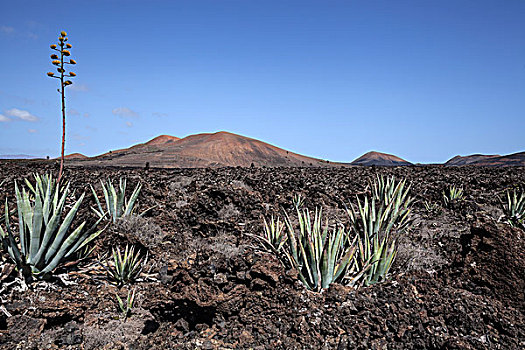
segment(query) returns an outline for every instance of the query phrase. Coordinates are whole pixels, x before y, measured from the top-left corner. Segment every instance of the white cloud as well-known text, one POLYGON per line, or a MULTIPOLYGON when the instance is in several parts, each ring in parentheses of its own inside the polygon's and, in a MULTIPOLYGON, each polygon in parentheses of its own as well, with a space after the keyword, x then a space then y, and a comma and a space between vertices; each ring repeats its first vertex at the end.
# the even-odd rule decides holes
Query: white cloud
POLYGON ((168 115, 167 113, 157 112, 153 112, 152 115, 158 117, 167 117, 168 115))
POLYGON ((134 118, 138 117, 138 114, 134 111, 126 107, 120 107, 113 109, 112 112, 115 115, 126 118, 130 118, 130 117, 134 118))
POLYGON ((37 130, 35 129, 28 129, 27 131, 30 133, 37 133, 37 130))
POLYGON ((39 120, 39 118, 38 117, 33 115, 29 112, 24 110, 22 110, 15 108, 13 108, 4 112, 9 117, 13 117, 21 119, 26 121, 35 122, 39 120))
POLYGON ((15 32, 13 31, 15 31, 13 27, 7 26, 2 25, 1 27, 0 25, 0 32, 4 33, 5 34, 11 34, 15 32))
POLYGON ((8 122, 12 120, 7 117, 1 114, 0 115, 0 122, 8 122))
POLYGON ((70 116, 77 116, 81 114, 75 109, 71 108, 72 109, 68 109, 67 115, 70 116))
POLYGON ((68 87, 69 90, 77 92, 86 92, 90 90, 88 86, 85 84, 74 83, 68 87))

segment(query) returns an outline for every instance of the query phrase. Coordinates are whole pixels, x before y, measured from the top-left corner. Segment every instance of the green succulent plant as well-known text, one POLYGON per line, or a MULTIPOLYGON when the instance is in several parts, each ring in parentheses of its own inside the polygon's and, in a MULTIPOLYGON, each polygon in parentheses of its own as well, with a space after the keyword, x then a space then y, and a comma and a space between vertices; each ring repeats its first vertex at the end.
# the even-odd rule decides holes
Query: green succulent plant
POLYGON ((396 182, 395 176, 386 177, 377 175, 375 181, 370 185, 372 189, 372 197, 378 202, 384 205, 388 205, 389 203, 394 201, 398 203, 401 207, 407 208, 411 205, 414 199, 409 196, 410 186, 405 188, 406 184, 406 179, 396 182))
POLYGON ((442 211, 442 209, 439 204, 438 204, 434 202, 424 201, 424 205, 425 209, 428 214, 436 215, 441 213, 442 211))
POLYGON ((520 227, 525 229, 525 192, 518 193, 516 190, 513 190, 512 194, 507 190, 506 196, 507 202, 502 204, 504 215, 503 217, 508 224, 515 227, 520 227))
POLYGON ((287 236, 284 232, 284 224, 278 216, 277 221, 272 214, 270 221, 268 221, 263 217, 263 235, 258 235, 246 234, 249 236, 253 237, 258 240, 264 250, 279 254, 286 242, 287 236))
POLYGON ((385 280, 397 254, 397 237, 407 231, 413 223, 410 206, 413 200, 409 195, 410 186, 405 189, 406 180, 396 182, 393 177, 386 180, 378 177, 376 182, 372 186, 372 197, 365 197, 363 202, 357 197, 357 210, 352 204, 346 211, 350 219, 351 231, 359 237, 357 241, 358 252, 356 256, 356 261, 358 268, 362 269, 367 266, 361 282, 366 286, 385 280))
POLYGON ((83 193, 63 218, 62 215, 65 211, 65 204, 69 194, 69 183, 63 189, 50 175, 44 176, 35 175, 35 185, 31 185, 28 192, 24 187, 21 192, 15 181, 15 191, 18 213, 18 244, 9 219, 10 215, 7 200, 5 206, 5 218, 6 232, 0 225, 0 233, 2 240, 2 247, 21 270, 25 276, 41 277, 52 272, 55 268, 74 253, 81 249, 98 236, 103 230, 94 231, 94 227, 90 230, 84 231, 85 221, 74 229, 70 228, 84 197, 83 193))
MULTIPOLYGON (((127 216, 133 213, 137 199, 140 193, 142 187, 142 183, 138 183, 131 195, 129 199, 125 198, 126 186, 126 179, 120 178, 118 188, 116 188, 110 180, 107 180, 106 185, 102 180, 101 183, 106 209, 104 209, 100 200, 94 188, 90 185, 94 197, 97 205, 97 209, 93 208, 91 209, 101 218, 105 217, 115 223, 118 218, 127 216)), ((148 209, 139 215, 143 215, 152 208, 148 209)))
POLYGON ((454 186, 450 186, 447 191, 443 191, 443 197, 444 205, 449 208, 452 208, 462 201, 464 200, 464 193, 463 188, 456 187, 454 186))
POLYGON ((293 197, 292 201, 295 208, 300 209, 304 204, 305 198, 302 194, 298 193, 299 194, 294 194, 293 197))
POLYGON ((124 253, 122 255, 120 248, 112 249, 113 264, 102 265, 106 270, 111 278, 119 287, 134 282, 140 274, 147 260, 147 256, 143 258, 138 250, 135 254, 135 247, 126 245, 124 253))
POLYGON ((128 291, 127 296, 127 297, 124 302, 117 293, 116 296, 120 311, 124 320, 125 321, 131 314, 131 312, 134 306, 135 296, 135 290, 132 291, 134 292, 128 291))
POLYGON ((330 230, 328 223, 322 224, 322 209, 316 209, 313 219, 308 209, 302 210, 296 209, 298 217, 298 224, 296 228, 290 218, 286 215, 287 236, 286 255, 290 263, 298 272, 299 279, 308 289, 318 292, 328 287, 333 283, 343 283, 352 286, 361 276, 366 266, 360 271, 354 263, 354 257, 357 249, 355 239, 350 238, 344 227, 339 225, 330 230))
POLYGON ((397 254, 397 237, 407 231, 412 226, 411 207, 414 199, 409 196, 410 186, 406 186, 406 180, 397 181, 392 177, 386 179, 378 176, 376 181, 372 185, 372 195, 362 201, 357 197, 357 208, 351 205, 346 211, 350 219, 350 226, 347 230, 340 222, 330 227, 327 219, 323 224, 322 209, 316 209, 313 218, 307 209, 302 209, 294 202, 297 219, 293 220, 285 213, 285 224, 286 240, 283 236, 279 219, 271 218, 270 225, 265 219, 263 234, 256 237, 265 250, 274 252, 281 261, 286 260, 298 273, 298 278, 308 289, 318 292, 329 287, 333 282, 355 287, 365 286, 385 280, 397 254))

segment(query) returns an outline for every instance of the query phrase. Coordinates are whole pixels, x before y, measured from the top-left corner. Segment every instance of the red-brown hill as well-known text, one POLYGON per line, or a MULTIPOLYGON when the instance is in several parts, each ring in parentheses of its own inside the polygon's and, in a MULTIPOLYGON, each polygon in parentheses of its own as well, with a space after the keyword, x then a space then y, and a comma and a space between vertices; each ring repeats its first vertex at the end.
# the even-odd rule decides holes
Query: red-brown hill
POLYGON ((363 155, 355 160, 350 164, 354 165, 358 165, 369 166, 373 165, 378 166, 402 166, 411 165, 411 163, 405 160, 394 155, 372 151, 363 155))
POLYGON ((463 165, 484 166, 525 166, 525 152, 519 152, 513 154, 501 156, 499 155, 483 155, 479 154, 468 156, 457 156, 451 159, 444 164, 447 165, 459 166, 463 165))
POLYGON ((481 161, 487 160, 489 158, 500 157, 500 155, 493 155, 473 154, 475 155, 463 156, 457 155, 446 162, 444 165, 455 165, 453 166, 469 165, 476 162, 481 161))
MULTIPOLYGON (((64 158, 69 160, 80 159, 88 159, 88 157, 80 153, 74 153, 64 156, 64 158)), ((60 156, 59 158, 56 159, 60 159, 60 156)))
POLYGON ((340 163, 334 163, 294 153, 255 139, 227 132, 220 132, 191 135, 181 139, 172 136, 164 135, 157 137, 150 141, 133 146, 129 148, 112 151, 83 162, 81 163, 87 165, 138 166, 142 167, 148 162, 151 167, 178 168, 203 167, 214 167, 235 166, 248 167, 252 165, 259 167, 263 166, 272 167, 282 166, 286 167, 305 166, 323 166, 344 165, 340 163))

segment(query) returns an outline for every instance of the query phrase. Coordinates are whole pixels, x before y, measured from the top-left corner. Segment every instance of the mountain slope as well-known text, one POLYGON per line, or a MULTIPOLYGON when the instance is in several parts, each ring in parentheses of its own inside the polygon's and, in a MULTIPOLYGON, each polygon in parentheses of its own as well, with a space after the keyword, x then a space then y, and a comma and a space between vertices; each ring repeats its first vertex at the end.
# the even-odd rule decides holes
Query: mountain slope
POLYGON ((371 151, 354 160, 351 164, 353 165, 372 166, 370 165, 381 166, 400 166, 411 165, 411 163, 406 161, 403 159, 393 155, 379 152, 371 151))
MULTIPOLYGON (((70 160, 79 159, 88 159, 88 157, 80 153, 73 153, 71 154, 67 155, 63 158, 70 160)), ((60 159, 60 157, 59 157, 55 159, 60 159)))
POLYGON ((471 164, 488 159, 489 158, 500 157, 500 155, 493 155, 473 154, 475 155, 463 156, 457 155, 446 162, 444 165, 451 165, 456 166, 467 165, 471 164))
POLYGON ((478 154, 464 157, 458 156, 455 157, 446 162, 445 165, 462 165, 485 166, 525 166, 525 152, 520 152, 512 154, 502 156, 498 155, 480 155, 478 154))
POLYGON ((87 165, 144 166, 147 162, 153 167, 179 168, 192 167, 214 167, 235 166, 248 167, 252 165, 260 167, 265 166, 269 167, 284 166, 325 166, 342 165, 339 163, 333 164, 326 161, 305 156, 290 152, 261 141, 227 132, 220 132, 191 135, 181 139, 166 135, 159 136, 147 142, 124 149, 109 152, 82 163, 87 165))

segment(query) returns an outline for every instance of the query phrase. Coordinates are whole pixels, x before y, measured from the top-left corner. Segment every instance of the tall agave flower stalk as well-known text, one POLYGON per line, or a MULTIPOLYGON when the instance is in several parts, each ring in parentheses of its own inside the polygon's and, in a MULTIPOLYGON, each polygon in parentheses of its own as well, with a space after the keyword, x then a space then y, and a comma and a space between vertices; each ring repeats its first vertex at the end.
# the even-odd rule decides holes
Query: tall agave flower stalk
POLYGON ((362 270, 358 270, 354 260, 354 256, 356 252, 356 239, 351 239, 343 227, 339 225, 330 230, 327 222, 322 225, 322 210, 316 210, 313 219, 307 209, 302 211, 297 208, 298 220, 298 227, 295 227, 289 217, 285 219, 288 237, 286 254, 290 263, 298 272, 299 278, 308 289, 318 292, 329 287, 331 283, 342 282, 348 285, 353 285, 362 275, 362 270))
POLYGON ((64 161, 65 139, 66 108, 65 103, 65 88, 68 86, 73 84, 73 82, 67 78, 77 77, 75 73, 70 71, 66 73, 65 65, 75 65, 76 61, 73 59, 67 59, 71 54, 69 50, 73 46, 67 42, 68 40, 66 31, 61 31, 58 41, 58 45, 54 44, 50 45, 50 48, 60 54, 53 54, 50 56, 52 60, 52 65, 57 66, 56 70, 60 75, 56 75, 52 72, 48 72, 47 76, 61 80, 60 81, 60 88, 56 90, 61 94, 62 125, 62 134, 61 157, 60 168, 58 178, 58 182, 62 177, 63 167, 64 161))
POLYGON ((51 176, 43 177, 35 175, 36 184, 27 191, 24 187, 21 192, 18 185, 15 181, 15 191, 18 213, 18 233, 19 244, 17 244, 14 231, 10 221, 10 215, 7 200, 5 206, 5 218, 6 232, 0 225, 0 231, 2 247, 8 254, 25 276, 41 277, 53 271, 57 266, 74 253, 81 249, 100 234, 101 230, 94 232, 94 230, 84 231, 85 221, 72 230, 71 225, 83 200, 84 194, 79 198, 63 218, 66 200, 69 194, 69 183, 63 190, 58 183, 51 176))

